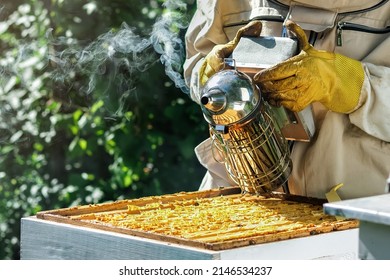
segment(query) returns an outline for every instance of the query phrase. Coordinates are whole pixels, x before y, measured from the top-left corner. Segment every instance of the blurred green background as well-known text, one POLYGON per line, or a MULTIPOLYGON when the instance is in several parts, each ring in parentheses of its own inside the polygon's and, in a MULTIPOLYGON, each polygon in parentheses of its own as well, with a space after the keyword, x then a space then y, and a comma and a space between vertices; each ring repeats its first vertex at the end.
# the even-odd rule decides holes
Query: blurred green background
MULTIPOLYGON (((124 29, 134 35, 134 44, 149 40, 153 25, 163 17, 175 19, 164 26, 172 40, 184 40, 185 24, 192 16, 195 6, 194 1, 97 0, 93 1, 63 0, 15 0, 0 2, 0 249, 0 259, 19 259, 20 218, 34 214, 38 211, 94 203, 184 191, 197 190, 205 171, 197 161, 193 150, 195 146, 208 136, 208 129, 199 107, 166 75, 165 66, 156 50, 160 43, 134 52, 120 51, 101 55, 98 49, 108 50, 106 41, 98 41, 104 33, 114 35, 124 29), (87 48, 95 42, 94 49, 87 48)), ((175 49, 176 60, 183 61, 184 53, 179 49, 175 49)), ((174 68, 180 73, 182 67, 175 62, 174 68)))

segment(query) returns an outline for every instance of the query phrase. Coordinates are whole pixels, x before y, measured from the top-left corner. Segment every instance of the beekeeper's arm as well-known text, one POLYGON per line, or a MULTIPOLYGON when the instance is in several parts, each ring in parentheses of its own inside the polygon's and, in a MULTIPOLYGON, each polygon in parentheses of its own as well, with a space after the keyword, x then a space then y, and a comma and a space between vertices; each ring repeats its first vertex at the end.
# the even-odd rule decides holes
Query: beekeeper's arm
MULTIPOLYGON (((297 37, 301 50, 299 54, 273 67, 262 71, 254 76, 254 80, 260 87, 272 105, 281 105, 294 111, 299 111, 317 100, 330 110, 336 112, 350 114, 351 122, 366 132, 382 140, 390 142, 390 70, 386 65, 382 66, 361 62, 339 54, 317 50, 309 44, 304 31, 292 21, 287 21, 285 25, 287 29, 297 37)), ((389 44, 389 38, 382 44, 389 44)))
POLYGON ((185 39, 186 43, 186 60, 183 67, 184 69, 184 77, 187 84, 190 88, 191 99, 199 104, 200 88, 199 70, 202 65, 207 54, 209 54, 216 45, 229 43, 228 37, 223 32, 223 25, 218 16, 214 16, 214 11, 211 10, 211 6, 207 7, 204 5, 199 5, 188 27, 185 39))

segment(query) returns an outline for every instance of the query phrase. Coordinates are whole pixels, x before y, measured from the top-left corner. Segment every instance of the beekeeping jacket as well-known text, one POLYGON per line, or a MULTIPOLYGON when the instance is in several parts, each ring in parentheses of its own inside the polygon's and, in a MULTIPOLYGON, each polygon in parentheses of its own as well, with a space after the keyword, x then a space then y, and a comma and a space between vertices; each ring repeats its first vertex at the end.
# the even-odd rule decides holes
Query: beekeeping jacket
MULTIPOLYGON (((263 22, 262 36, 282 36, 284 19, 290 19, 296 22, 307 32, 310 42, 315 48, 342 54, 363 62, 365 75, 358 108, 349 114, 342 114, 328 111, 319 103, 313 103, 316 132, 311 142, 295 142, 292 151, 293 170, 288 182, 291 193, 300 195, 324 198, 326 193, 334 186, 340 183, 345 185, 338 191, 341 198, 346 199, 381 194, 385 191, 385 183, 390 171, 390 12, 390 0, 342 0, 338 1, 306 0, 291 1, 283 0, 239 0, 198 0, 196 12, 189 26, 186 37, 187 58, 184 65, 184 75, 191 92, 191 98, 198 103, 201 92, 198 76, 198 70, 205 57, 216 44, 224 44, 233 39, 238 29, 251 20, 257 19, 263 22)), ((194 149, 200 162, 208 170, 199 189, 212 188, 236 184, 228 176, 223 165, 212 158, 210 138, 206 140, 194 149)))

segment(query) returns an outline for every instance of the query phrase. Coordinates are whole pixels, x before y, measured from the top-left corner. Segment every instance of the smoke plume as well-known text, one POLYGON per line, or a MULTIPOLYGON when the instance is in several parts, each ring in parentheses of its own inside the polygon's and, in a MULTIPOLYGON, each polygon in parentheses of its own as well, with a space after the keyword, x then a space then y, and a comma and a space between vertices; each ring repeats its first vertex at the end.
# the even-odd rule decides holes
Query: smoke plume
POLYGON ((182 76, 182 67, 185 57, 185 46, 181 37, 188 24, 188 19, 184 16, 187 6, 183 1, 175 0, 164 1, 164 13, 154 24, 150 36, 146 37, 137 34, 137 30, 124 22, 118 31, 113 30, 101 35, 93 42, 81 48, 76 40, 68 38, 56 38, 48 31, 47 36, 53 48, 49 56, 49 60, 54 69, 53 74, 53 79, 58 82, 66 84, 71 84, 76 75, 86 76, 88 81, 82 88, 83 94, 92 94, 102 75, 109 81, 108 85, 116 85, 118 89, 118 99, 125 99, 136 89, 135 73, 144 72, 156 63, 160 62, 164 65, 166 74, 182 92, 188 94, 189 91, 182 76))
POLYGON ((180 88, 185 93, 189 93, 188 87, 187 87, 181 74, 182 66, 184 62, 185 52, 184 44, 179 36, 178 32, 172 32, 173 28, 177 30, 183 30, 187 27, 188 21, 182 16, 181 11, 187 9, 184 3, 180 1, 166 1, 165 4, 169 12, 167 13, 158 21, 154 25, 153 31, 151 35, 151 41, 156 52, 161 55, 160 60, 165 66, 166 75, 175 83, 176 87, 180 88))

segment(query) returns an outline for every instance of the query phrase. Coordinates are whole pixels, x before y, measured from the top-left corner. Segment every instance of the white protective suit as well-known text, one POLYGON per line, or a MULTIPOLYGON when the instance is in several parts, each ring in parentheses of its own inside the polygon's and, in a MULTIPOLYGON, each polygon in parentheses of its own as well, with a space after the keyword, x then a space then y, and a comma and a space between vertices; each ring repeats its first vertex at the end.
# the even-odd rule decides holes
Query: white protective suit
MULTIPOLYGON (((199 103, 200 88, 198 76, 198 70, 205 57, 216 44, 224 44, 233 39, 238 29, 253 19, 258 19, 263 22, 262 36, 281 36, 283 20, 288 18, 296 22, 311 35, 316 34, 316 39, 311 42, 315 48, 338 53, 363 62, 365 75, 358 109, 347 115, 328 111, 319 103, 313 104, 316 127, 316 133, 310 143, 295 142, 292 153, 293 170, 289 180, 289 189, 292 194, 323 198, 332 187, 340 183, 345 185, 337 191, 342 199, 346 199, 381 194, 385 191, 385 183, 390 171, 390 9, 390 0, 342 0, 338 1, 306 0, 289 1, 285 0, 198 0, 196 13, 191 22, 186 35, 187 59, 184 65, 186 83, 190 86, 192 99, 199 103)), ((208 170, 200 189, 213 188, 235 184, 229 178, 223 165, 216 162, 211 153, 210 139, 198 145, 195 150, 200 162, 208 170)))

